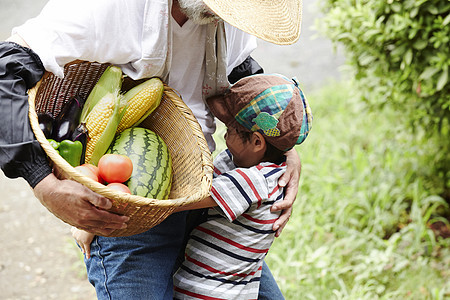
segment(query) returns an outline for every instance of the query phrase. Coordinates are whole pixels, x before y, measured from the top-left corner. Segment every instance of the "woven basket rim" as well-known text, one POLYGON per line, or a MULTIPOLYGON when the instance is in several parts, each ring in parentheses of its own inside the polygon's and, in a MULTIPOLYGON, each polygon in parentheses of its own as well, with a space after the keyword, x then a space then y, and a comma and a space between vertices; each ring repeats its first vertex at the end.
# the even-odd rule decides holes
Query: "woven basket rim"
POLYGON ((188 196, 163 200, 148 198, 116 191, 111 189, 100 183, 79 173, 64 159, 59 154, 50 144, 39 126, 35 100, 41 85, 46 76, 52 75, 47 71, 43 78, 32 88, 28 92, 29 114, 30 123, 33 131, 39 143, 53 163, 63 170, 70 178, 84 185, 93 191, 102 195, 112 200, 117 200, 129 202, 141 206, 156 206, 168 209, 174 209, 180 206, 201 200, 209 195, 212 179, 213 167, 211 155, 207 143, 200 126, 189 107, 184 103, 178 93, 166 84, 164 84, 164 94, 180 111, 187 121, 195 136, 199 148, 201 152, 201 164, 203 172, 200 185, 201 187, 199 191, 193 194, 188 196))

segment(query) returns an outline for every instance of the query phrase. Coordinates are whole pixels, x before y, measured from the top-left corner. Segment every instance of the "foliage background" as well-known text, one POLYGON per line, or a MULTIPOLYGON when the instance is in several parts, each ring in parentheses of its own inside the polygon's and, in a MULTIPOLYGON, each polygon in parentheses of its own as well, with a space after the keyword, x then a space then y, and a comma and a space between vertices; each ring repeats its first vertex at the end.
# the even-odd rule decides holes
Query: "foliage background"
POLYGON ((324 16, 315 22, 320 32, 332 40, 336 48, 343 47, 347 61, 346 74, 340 81, 327 83, 307 94, 314 115, 313 130, 305 143, 297 147, 303 163, 300 193, 294 205, 293 216, 280 238, 276 240, 268 255, 267 260, 287 299, 450 299, 450 232, 449 228, 450 178, 450 86, 448 76, 450 61, 450 2, 435 0, 406 1, 387 0, 325 0, 320 2, 324 16))
MULTIPOLYGON (((375 111, 353 94, 349 83, 335 82, 307 95, 314 115, 313 129, 305 142, 296 148, 302 159, 302 174, 299 194, 294 206, 293 215, 280 238, 276 239, 266 259, 271 269, 287 299, 445 299, 450 297, 450 242, 448 231, 443 232, 444 236, 432 230, 433 224, 447 224, 448 204, 439 194, 439 189, 433 187, 428 181, 430 166, 435 159, 432 152, 434 145, 423 133, 412 135, 395 125, 400 122, 398 112, 388 106, 375 111)), ((216 135, 219 140, 224 132, 223 126, 216 135)), ((220 148, 225 147, 222 141, 220 148)))
POLYGON ((436 156, 433 166, 432 176, 440 180, 431 179, 443 189, 449 199, 450 179, 450 82, 449 78, 450 56, 450 2, 438 0, 387 0, 345 0, 341 1, 325 0, 321 2, 325 17, 315 24, 330 39, 344 48, 348 64, 351 68, 353 83, 361 99, 369 103, 373 110, 389 105, 405 118, 405 130, 412 130, 411 134, 417 134, 413 131, 419 126, 429 138, 441 138, 435 145, 434 152, 436 156))
POLYGON ((390 0, 386 1, 350 0, 339 1, 327 0, 321 2, 326 16, 318 24, 323 32, 334 41, 344 45, 348 61, 355 72, 356 83, 361 87, 361 95, 372 104, 384 105, 386 103, 395 103, 397 108, 407 109, 414 121, 421 121, 423 125, 432 126, 444 122, 448 123, 450 115, 450 91, 449 78, 450 52, 450 2, 435 0, 390 0))

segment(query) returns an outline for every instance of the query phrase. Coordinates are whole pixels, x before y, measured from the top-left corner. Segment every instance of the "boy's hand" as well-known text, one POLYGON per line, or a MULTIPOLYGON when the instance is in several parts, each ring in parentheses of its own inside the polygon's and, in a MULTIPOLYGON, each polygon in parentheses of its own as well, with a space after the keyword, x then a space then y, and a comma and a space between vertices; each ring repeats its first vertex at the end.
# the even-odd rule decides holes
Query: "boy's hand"
POLYGON ((286 159, 287 168, 285 173, 281 176, 279 180, 279 184, 281 187, 285 187, 285 196, 283 200, 276 203, 272 206, 271 211, 277 211, 281 210, 282 212, 280 216, 273 226, 273 230, 276 231, 275 237, 279 237, 283 229, 287 223, 292 213, 292 207, 297 195, 299 186, 299 182, 301 171, 301 163, 300 158, 297 152, 293 148, 286 153, 287 161, 286 159))
POLYGON ((82 253, 86 255, 86 259, 90 259, 90 245, 92 242, 95 236, 94 234, 72 227, 71 229, 72 235, 80 247, 82 252, 82 253))

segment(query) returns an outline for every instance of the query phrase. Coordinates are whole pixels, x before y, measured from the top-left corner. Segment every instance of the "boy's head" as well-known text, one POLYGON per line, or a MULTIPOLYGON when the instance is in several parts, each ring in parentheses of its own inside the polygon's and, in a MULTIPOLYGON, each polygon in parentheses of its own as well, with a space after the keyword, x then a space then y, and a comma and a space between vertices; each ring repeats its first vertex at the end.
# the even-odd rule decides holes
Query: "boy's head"
POLYGON ((312 115, 308 103, 295 79, 291 80, 284 76, 277 74, 259 74, 246 77, 236 82, 225 94, 207 99, 208 104, 213 114, 227 126, 232 128, 239 132, 246 133, 257 132, 264 138, 266 142, 283 152, 304 141, 310 131, 312 123, 312 115))

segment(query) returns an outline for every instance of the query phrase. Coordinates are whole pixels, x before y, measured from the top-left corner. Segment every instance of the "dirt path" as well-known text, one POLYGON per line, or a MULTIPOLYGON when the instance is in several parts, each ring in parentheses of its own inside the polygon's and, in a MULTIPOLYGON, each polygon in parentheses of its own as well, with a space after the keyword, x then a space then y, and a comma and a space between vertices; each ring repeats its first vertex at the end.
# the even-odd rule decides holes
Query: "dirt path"
POLYGON ((21 179, 12 180, 7 178, 0 171, 0 215, 1 233, 0 237, 3 253, 0 259, 0 299, 49 299, 82 300, 95 299, 95 291, 86 278, 86 272, 77 248, 70 235, 70 226, 62 222, 47 211, 34 196, 31 190, 25 181, 21 179))
MULTIPOLYGON (((94 288, 87 282, 85 268, 70 234, 70 227, 49 213, 34 196, 27 183, 21 179, 12 180, 5 177, 0 170, 0 241, 3 252, 0 259, 0 299, 55 299, 70 300, 81 299, 85 300, 96 299, 94 288)), ((35 16, 48 0, 0 0, 0 37, 2 41, 9 36, 12 27, 19 25, 29 18, 35 16)))

